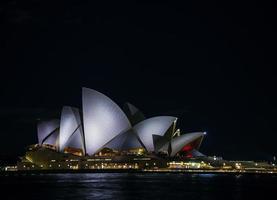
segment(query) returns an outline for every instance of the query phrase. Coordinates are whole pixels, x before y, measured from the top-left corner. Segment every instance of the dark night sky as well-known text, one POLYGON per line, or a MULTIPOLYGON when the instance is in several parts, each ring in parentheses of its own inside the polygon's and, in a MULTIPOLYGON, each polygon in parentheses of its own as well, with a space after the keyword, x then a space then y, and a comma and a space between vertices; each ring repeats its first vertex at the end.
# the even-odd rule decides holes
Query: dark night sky
POLYGON ((13 154, 23 152, 25 146, 36 142, 36 122, 37 118, 58 117, 62 105, 71 105, 81 108, 81 86, 89 87, 104 93, 121 105, 127 100, 142 110, 147 117, 158 115, 173 115, 179 117, 179 126, 183 132, 198 131, 207 131, 208 133, 201 148, 202 152, 209 155, 217 155, 232 159, 269 159, 277 153, 276 144, 277 137, 276 118, 277 114, 276 75, 274 68, 276 64, 276 10, 271 3, 258 3, 254 1, 236 4, 219 1, 194 1, 181 4, 175 3, 140 3, 133 1, 96 4, 95 1, 61 1, 53 3, 41 0, 25 1, 1 1, 0 6, 1 25, 0 56, 1 75, 0 122, 0 154, 13 154))

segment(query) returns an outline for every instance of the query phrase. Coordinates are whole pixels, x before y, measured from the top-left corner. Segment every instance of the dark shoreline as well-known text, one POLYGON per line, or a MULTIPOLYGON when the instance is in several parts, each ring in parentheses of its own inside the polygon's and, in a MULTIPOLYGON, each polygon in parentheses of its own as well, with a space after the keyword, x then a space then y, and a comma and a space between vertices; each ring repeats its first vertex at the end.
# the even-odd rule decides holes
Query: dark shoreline
POLYGON ((85 170, 36 170, 16 171, 0 171, 0 176, 7 175, 25 175, 46 174, 63 174, 94 173, 151 173, 149 174, 161 173, 166 174, 164 173, 181 174, 220 174, 241 175, 247 174, 256 175, 277 175, 277 171, 272 172, 268 171, 256 171, 258 172, 252 171, 246 171, 242 172, 236 171, 229 171, 209 170, 202 171, 194 170, 148 170, 132 169, 128 170, 124 169, 100 169, 94 170, 88 169, 90 170, 83 169, 85 170))

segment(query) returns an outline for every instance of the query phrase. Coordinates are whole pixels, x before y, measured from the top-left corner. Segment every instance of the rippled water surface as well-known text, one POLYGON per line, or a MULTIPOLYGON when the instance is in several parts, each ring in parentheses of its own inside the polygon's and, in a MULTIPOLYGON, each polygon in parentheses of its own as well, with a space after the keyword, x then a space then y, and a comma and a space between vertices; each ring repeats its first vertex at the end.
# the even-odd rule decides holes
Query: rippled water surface
POLYGON ((64 199, 68 200, 75 199, 150 199, 223 199, 262 199, 273 196, 276 198, 277 186, 277 175, 227 175, 197 174, 161 174, 109 173, 92 174, 45 174, 23 175, 0 175, 0 185, 1 197, 5 197, 5 199, 35 199, 39 200, 50 199, 64 199))

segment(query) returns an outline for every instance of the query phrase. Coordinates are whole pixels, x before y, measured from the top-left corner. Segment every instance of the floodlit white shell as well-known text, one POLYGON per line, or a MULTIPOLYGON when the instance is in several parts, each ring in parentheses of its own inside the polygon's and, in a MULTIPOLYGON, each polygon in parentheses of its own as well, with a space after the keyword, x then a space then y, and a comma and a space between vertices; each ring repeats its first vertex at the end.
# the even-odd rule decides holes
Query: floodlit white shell
POLYGON ((168 116, 160 116, 156 117, 153 117, 140 122, 134 126, 134 129, 137 133, 142 142, 148 151, 154 151, 154 147, 152 134, 153 135, 158 135, 163 136, 170 127, 175 120, 177 120, 177 118, 176 117, 168 116))
POLYGON ((112 149, 121 151, 130 149, 139 148, 143 148, 143 146, 140 141, 137 135, 133 129, 131 129, 123 133, 118 135, 110 141, 103 147, 106 147, 112 149))
POLYGON ((174 156, 186 145, 204 136, 206 134, 203 132, 196 132, 192 133, 189 133, 182 135, 178 137, 173 138, 171 142, 171 146, 172 150, 170 156, 174 156))
POLYGON ((60 124, 60 121, 57 119, 53 119, 51 120, 45 121, 41 121, 38 123, 37 130, 39 144, 42 144, 43 140, 50 134, 58 128, 60 124))
POLYGON ((65 147, 72 147, 82 149, 83 149, 84 152, 83 136, 83 132, 82 127, 79 110, 76 108, 71 107, 67 106, 64 106, 62 110, 61 117, 60 127, 59 144, 59 151, 63 151, 65 147))
POLYGON ((99 92, 88 88, 83 88, 82 91, 83 118, 84 125, 85 141, 86 150, 89 155, 95 154, 101 147, 112 139, 118 134, 130 129, 131 125, 127 117, 117 104, 113 102, 110 98, 99 92))
POLYGON ((44 144, 48 144, 52 145, 56 147, 58 147, 59 135, 59 129, 55 129, 55 131, 53 132, 44 139, 42 143, 44 144))

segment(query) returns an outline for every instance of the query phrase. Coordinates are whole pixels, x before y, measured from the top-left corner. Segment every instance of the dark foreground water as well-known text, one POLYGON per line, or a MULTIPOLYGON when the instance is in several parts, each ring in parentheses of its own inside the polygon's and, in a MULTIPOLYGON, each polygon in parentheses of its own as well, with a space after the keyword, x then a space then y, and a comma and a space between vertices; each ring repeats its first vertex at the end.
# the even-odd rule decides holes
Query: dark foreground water
POLYGON ((132 199, 174 199, 186 199, 190 200, 195 199, 250 199, 259 200, 267 198, 277 199, 277 175, 227 175, 219 174, 215 175, 209 174, 150 174, 106 173, 100 173, 98 174, 62 174, 6 175, 0 175, 0 183, 1 199, 34 199, 38 200, 51 199, 64 199, 68 200, 77 199, 132 199))

